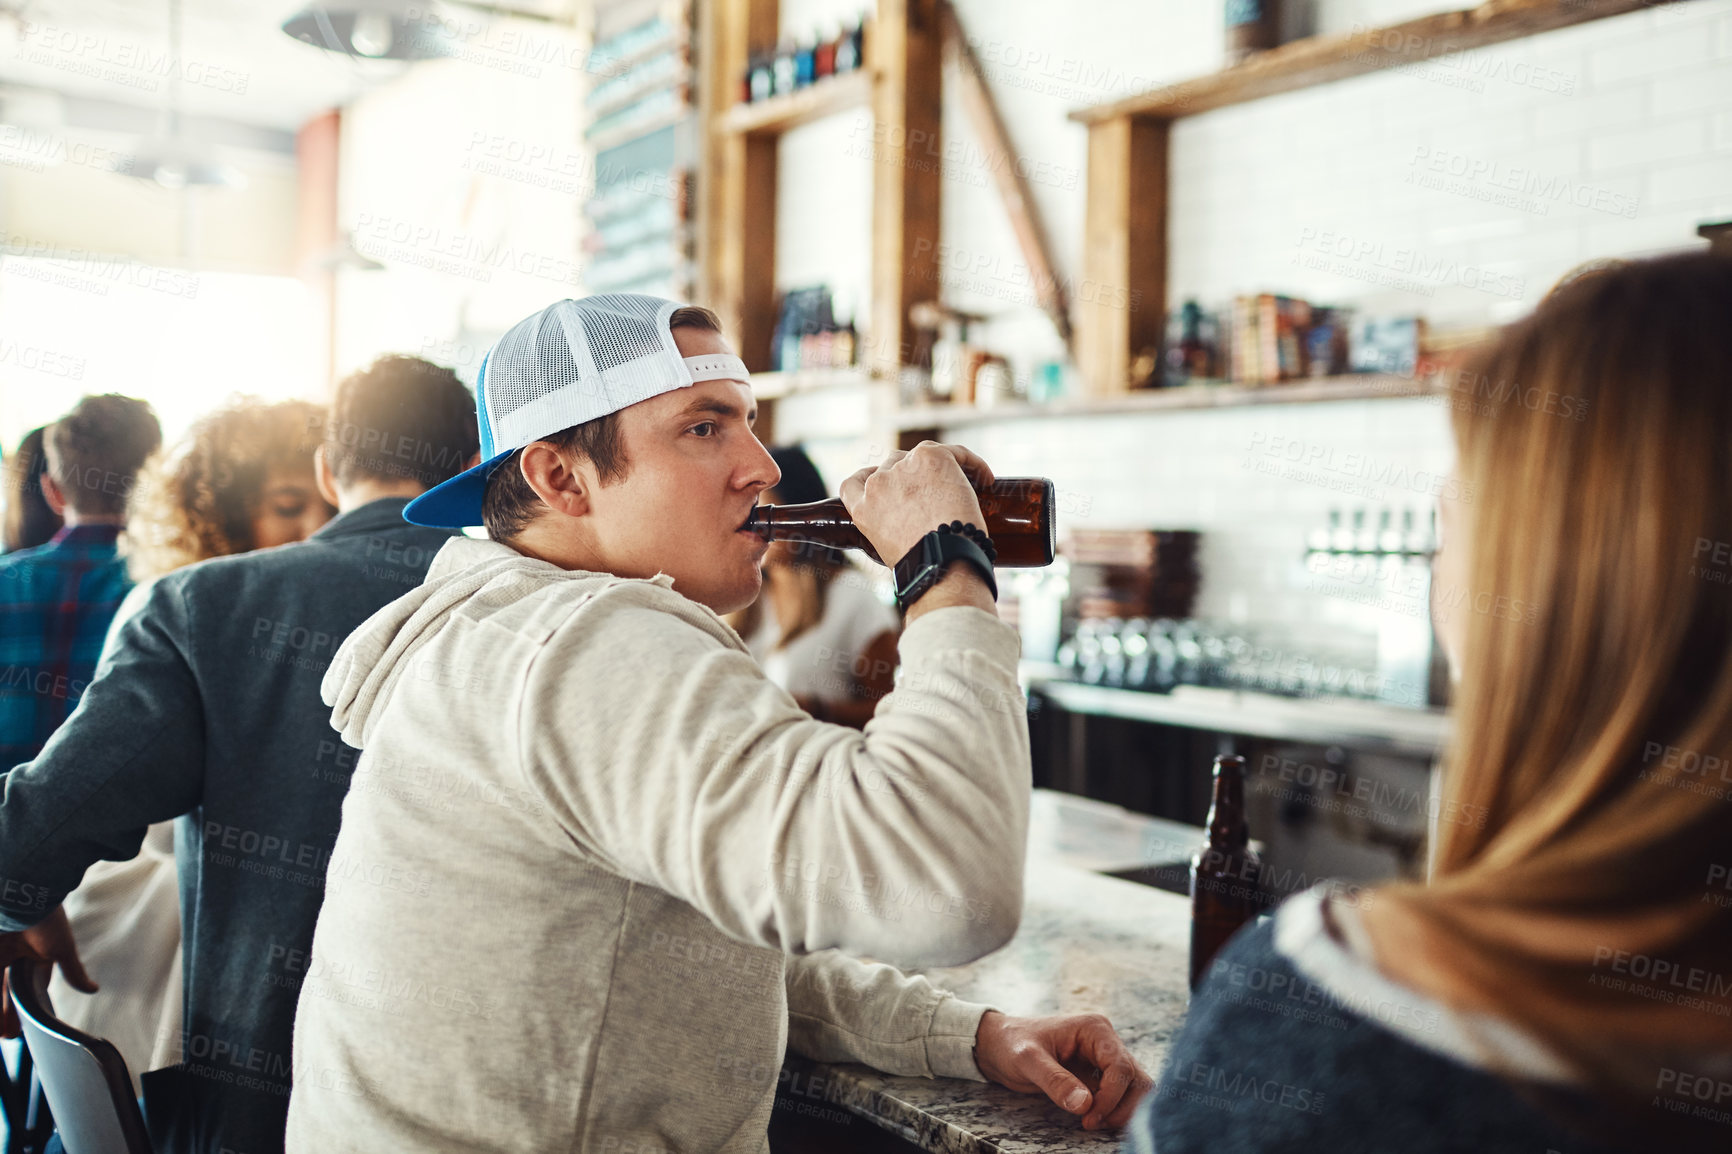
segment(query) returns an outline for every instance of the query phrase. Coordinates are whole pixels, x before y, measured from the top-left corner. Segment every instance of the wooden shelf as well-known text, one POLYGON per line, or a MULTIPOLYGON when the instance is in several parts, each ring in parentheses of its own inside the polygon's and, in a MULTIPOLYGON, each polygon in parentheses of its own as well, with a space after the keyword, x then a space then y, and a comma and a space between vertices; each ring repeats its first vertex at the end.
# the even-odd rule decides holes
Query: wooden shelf
POLYGON ((1108 103, 1072 111, 1072 120, 1092 124, 1129 116, 1173 120, 1240 103, 1479 48, 1653 6, 1656 0, 1489 0, 1478 7, 1436 14, 1381 28, 1364 29, 1348 34, 1305 38, 1256 54, 1237 66, 1108 103))
POLYGON ((860 69, 842 75, 825 78, 792 93, 734 106, 720 118, 719 126, 723 131, 732 133, 775 134, 849 109, 869 107, 872 101, 873 77, 868 69, 860 69))
POLYGON ((897 418, 899 429, 939 428, 1011 420, 1204 409, 1226 407, 1419 397, 1443 394, 1445 390, 1428 380, 1381 374, 1358 374, 1263 386, 1224 384, 1200 384, 1111 395, 1061 400, 1043 404, 1009 403, 985 407, 930 405, 902 409, 897 418))
POLYGON ((810 393, 832 389, 865 386, 871 379, 869 372, 863 365, 839 368, 798 370, 786 372, 761 372, 751 374, 751 384, 754 397, 760 400, 774 400, 797 393, 810 393))
POLYGON ((1073 303, 1075 359, 1091 389, 1117 395, 1132 387, 1132 365, 1162 346, 1167 316, 1170 155, 1173 122, 1215 109, 1467 51, 1680 0, 1486 0, 1477 7, 1427 16, 1386 27, 1299 40, 1255 55, 1233 68, 1070 113, 1088 128, 1088 154, 1081 281, 1114 289, 1073 303))

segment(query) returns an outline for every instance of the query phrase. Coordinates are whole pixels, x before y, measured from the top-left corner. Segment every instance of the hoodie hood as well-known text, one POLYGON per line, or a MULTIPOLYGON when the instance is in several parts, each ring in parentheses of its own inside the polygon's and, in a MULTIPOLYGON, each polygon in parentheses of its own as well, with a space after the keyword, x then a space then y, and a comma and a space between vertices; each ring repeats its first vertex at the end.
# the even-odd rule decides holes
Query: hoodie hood
MULTIPOLYGON (((343 641, 323 679, 320 692, 324 703, 333 707, 332 724, 346 744, 365 749, 374 723, 418 652, 470 601, 483 592, 489 609, 500 609, 546 588, 551 581, 589 584, 594 592, 628 580, 611 574, 566 570, 546 561, 530 558, 499 542, 458 536, 441 546, 422 585, 380 609, 343 641)), ((659 573, 648 582, 671 589, 673 577, 659 573)))

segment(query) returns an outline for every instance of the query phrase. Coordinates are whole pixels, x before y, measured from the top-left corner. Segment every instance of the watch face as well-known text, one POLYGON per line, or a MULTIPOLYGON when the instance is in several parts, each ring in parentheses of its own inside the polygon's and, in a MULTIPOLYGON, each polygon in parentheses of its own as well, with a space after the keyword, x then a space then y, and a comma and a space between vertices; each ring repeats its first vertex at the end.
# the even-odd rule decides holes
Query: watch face
POLYGON ((938 572, 939 566, 928 562, 922 564, 907 583, 901 588, 897 590, 897 597, 899 601, 904 601, 930 584, 938 572))

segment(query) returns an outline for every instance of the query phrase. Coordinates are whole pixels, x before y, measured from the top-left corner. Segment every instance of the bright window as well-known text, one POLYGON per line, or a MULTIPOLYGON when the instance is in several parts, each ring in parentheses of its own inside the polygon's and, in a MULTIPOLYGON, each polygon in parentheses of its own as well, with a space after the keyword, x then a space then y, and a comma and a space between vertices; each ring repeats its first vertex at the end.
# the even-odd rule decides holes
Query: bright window
POLYGON ((150 401, 162 424, 165 442, 173 442, 193 421, 239 393, 273 399, 323 397, 325 352, 311 293, 295 278, 165 268, 87 254, 64 258, 6 256, 0 259, 0 439, 9 453, 28 430, 60 417, 84 394, 116 392, 150 401))

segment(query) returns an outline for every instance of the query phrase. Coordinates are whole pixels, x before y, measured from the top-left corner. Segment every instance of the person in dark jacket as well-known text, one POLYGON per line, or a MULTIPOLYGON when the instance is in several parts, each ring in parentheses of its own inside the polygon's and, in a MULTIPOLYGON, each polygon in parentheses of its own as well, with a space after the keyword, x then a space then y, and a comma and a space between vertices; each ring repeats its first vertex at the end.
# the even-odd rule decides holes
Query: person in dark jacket
MULTIPOLYGON (((36 758, 0 778, 0 879, 0 965, 22 955, 55 959, 75 985, 84 980, 59 903, 96 860, 125 860, 136 854, 149 824, 178 817, 176 842, 185 940, 183 1061, 142 1077, 147 1124, 158 1152, 281 1151, 290 1085, 292 1020, 356 752, 339 741, 320 697, 321 678, 338 646, 360 622, 421 582, 434 555, 453 534, 406 524, 401 512, 409 499, 470 466, 479 447, 473 397, 450 371, 412 357, 386 357, 340 383, 323 429, 316 463, 320 490, 340 513, 304 542, 194 564, 159 579, 142 609, 125 623, 78 709, 36 758)), ((0 1032, 17 1031, 7 1003, 0 1032)))

